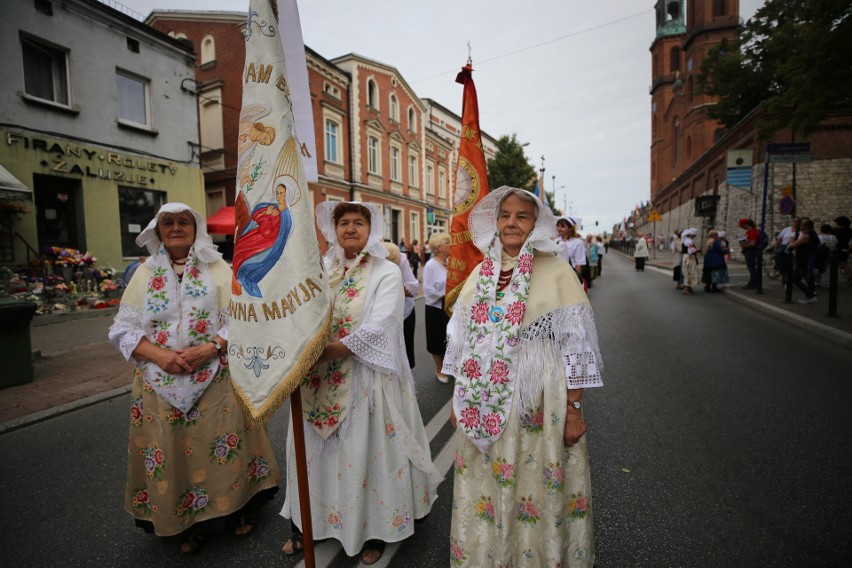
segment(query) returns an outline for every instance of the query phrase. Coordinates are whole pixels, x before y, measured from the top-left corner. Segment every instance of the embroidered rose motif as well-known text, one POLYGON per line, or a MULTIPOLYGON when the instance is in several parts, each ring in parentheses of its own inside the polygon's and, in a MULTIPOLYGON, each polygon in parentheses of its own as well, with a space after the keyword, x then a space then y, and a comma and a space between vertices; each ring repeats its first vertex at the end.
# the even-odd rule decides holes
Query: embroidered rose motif
POLYGON ((353 287, 350 287, 346 289, 346 294, 347 298, 353 299, 359 295, 359 293, 357 289, 353 287))
POLYGON ((526 306, 523 302, 517 301, 509 305, 506 312, 505 318, 514 325, 519 325, 523 320, 526 306))
POLYGON ((196 322, 195 327, 195 331, 200 334, 204 334, 206 333, 209 326, 209 322, 206 320, 200 320, 196 322))
POLYGON ((540 511, 533 501, 531 496, 527 497, 522 497, 520 502, 516 503, 517 520, 524 524, 531 525, 535 525, 540 517, 540 511))
POLYGON ((151 289, 159 291, 165 286, 166 278, 163 276, 155 276, 150 279, 149 286, 151 289))
POLYGON ((518 262, 518 271, 522 274, 527 274, 531 273, 533 266, 533 260, 534 258, 532 254, 525 253, 525 254, 520 255, 518 262))
POLYGON ((481 377, 481 373, 479 363, 473 359, 467 359, 463 365, 463 371, 468 378, 473 379, 477 379, 481 377))
POLYGON ((495 360, 489 372, 490 380, 497 385, 507 383, 509 379, 508 378, 509 367, 503 360, 495 360))
POLYGON ((480 413, 478 408, 473 408, 469 407, 462 410, 460 422, 469 429, 474 429, 478 427, 480 423, 480 413))
POLYGON ((492 436, 500 433, 502 429, 502 417, 498 414, 494 413, 486 414, 483 420, 483 426, 488 434, 492 436))
POLYGON ((484 277, 488 277, 493 276, 494 272, 493 270, 494 266, 493 261, 489 258, 485 258, 482 263, 480 270, 480 276, 484 277))
POLYGON ((155 337, 155 342, 161 345, 166 345, 168 341, 169 337, 169 331, 158 331, 155 337))
POLYGON ((198 371, 194 376, 195 382, 199 383, 203 383, 207 381, 213 373, 209 369, 207 370, 198 371))
POLYGON ((477 303, 472 308, 472 312, 471 319, 476 323, 481 324, 485 322, 488 318, 488 306, 484 303, 477 303))
POLYGON ((483 521, 490 526, 494 525, 495 510, 490 497, 482 496, 474 505, 474 513, 475 517, 483 521))
POLYGON ((329 382, 334 385, 339 385, 345 383, 345 377, 343 373, 339 370, 334 370, 329 377, 329 382))

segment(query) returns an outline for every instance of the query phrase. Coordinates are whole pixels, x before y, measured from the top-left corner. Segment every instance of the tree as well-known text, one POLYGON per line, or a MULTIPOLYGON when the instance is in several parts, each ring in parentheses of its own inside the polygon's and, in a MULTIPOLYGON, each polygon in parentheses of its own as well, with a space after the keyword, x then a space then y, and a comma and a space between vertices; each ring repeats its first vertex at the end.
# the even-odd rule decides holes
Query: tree
POLYGON ((523 150, 523 146, 518 141, 515 133, 511 137, 503 135, 497 142, 497 149, 493 158, 487 159, 487 176, 490 189, 493 190, 505 185, 528 190, 533 190, 537 180, 537 173, 534 167, 528 162, 523 150))
POLYGON ((698 91, 718 98, 718 103, 708 108, 707 115, 731 127, 759 106, 763 112, 757 124, 758 137, 766 140, 776 131, 787 128, 805 135, 815 130, 820 123, 833 112, 850 106, 852 89, 852 28, 852 4, 847 0, 768 0, 741 29, 737 39, 723 41, 709 52, 697 77, 698 91))

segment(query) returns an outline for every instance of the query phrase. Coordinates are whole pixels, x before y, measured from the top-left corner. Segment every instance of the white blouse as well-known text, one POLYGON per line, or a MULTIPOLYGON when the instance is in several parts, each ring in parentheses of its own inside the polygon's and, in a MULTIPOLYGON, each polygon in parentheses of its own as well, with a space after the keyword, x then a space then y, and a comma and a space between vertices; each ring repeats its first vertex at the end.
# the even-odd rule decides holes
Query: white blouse
POLYGON ((442 299, 445 294, 447 274, 446 267, 435 258, 431 258, 424 266, 423 275, 423 282, 424 296, 426 305, 438 308, 442 308, 442 299))

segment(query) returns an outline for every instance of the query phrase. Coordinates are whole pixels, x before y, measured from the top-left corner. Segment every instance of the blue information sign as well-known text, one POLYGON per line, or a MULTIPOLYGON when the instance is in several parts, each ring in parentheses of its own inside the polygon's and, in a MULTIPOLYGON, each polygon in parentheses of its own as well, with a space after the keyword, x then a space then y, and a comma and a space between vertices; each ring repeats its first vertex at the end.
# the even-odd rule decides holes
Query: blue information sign
POLYGON ((766 152, 772 154, 785 153, 810 152, 810 143, 788 143, 786 144, 767 144, 766 148, 766 152))

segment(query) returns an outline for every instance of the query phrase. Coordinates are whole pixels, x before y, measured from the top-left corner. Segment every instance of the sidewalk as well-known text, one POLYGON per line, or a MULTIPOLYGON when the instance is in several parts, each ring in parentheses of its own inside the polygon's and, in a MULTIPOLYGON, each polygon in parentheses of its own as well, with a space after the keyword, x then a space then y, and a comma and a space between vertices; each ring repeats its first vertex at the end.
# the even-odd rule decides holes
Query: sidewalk
MULTIPOLYGON (((740 288, 748 282, 748 272, 741 254, 733 253, 729 262, 730 283, 724 286, 723 296, 788 322, 798 324, 828 339, 846 346, 852 347, 852 286, 847 285, 842 272, 839 276, 837 310, 839 317, 828 317, 829 292, 828 287, 828 272, 823 276, 823 288, 817 288, 817 302, 805 305, 796 301, 804 298, 804 294, 797 288, 793 288, 792 304, 784 304, 785 291, 780 281, 771 279, 764 274, 763 283, 763 294, 757 294, 755 290, 744 290, 740 288)), ((646 264, 665 271, 671 276, 673 252, 666 250, 650 250, 650 256, 646 264)), ((703 284, 695 289, 695 294, 703 294, 703 284)), ((668 280, 674 292, 675 282, 668 280)), ((618 254, 625 254, 611 249, 618 254)))
MULTIPOLYGON (((34 381, 28 384, 0 389, 0 434, 129 392, 132 368, 107 340, 107 333, 115 314, 115 308, 60 316, 40 316, 34 319, 31 329, 32 346, 34 358, 34 381)), ((838 287, 838 318, 828 318, 828 289, 818 289, 818 302, 804 306, 794 301, 803 297, 799 289, 794 289, 792 304, 784 304, 784 291, 779 281, 766 278, 764 282, 764 295, 757 295, 751 290, 740 290, 748 278, 747 267, 734 255, 729 266, 731 282, 720 295, 773 316, 785 322, 797 324, 835 342, 852 348, 852 287, 843 282, 838 287)), ((646 264, 671 275, 672 252, 656 250, 646 264)), ((661 286, 671 285, 673 295, 677 293, 670 278, 659 282, 661 286)), ((623 254, 610 248, 610 253, 623 254)), ((695 293, 703 294, 699 287, 695 293)))

